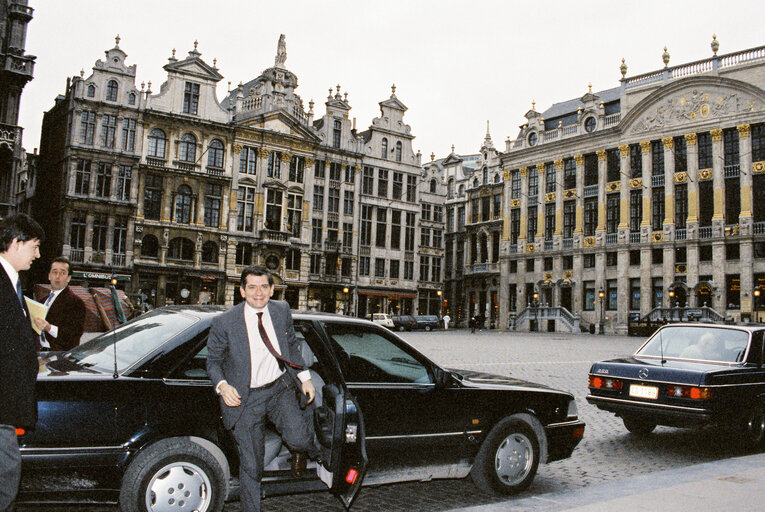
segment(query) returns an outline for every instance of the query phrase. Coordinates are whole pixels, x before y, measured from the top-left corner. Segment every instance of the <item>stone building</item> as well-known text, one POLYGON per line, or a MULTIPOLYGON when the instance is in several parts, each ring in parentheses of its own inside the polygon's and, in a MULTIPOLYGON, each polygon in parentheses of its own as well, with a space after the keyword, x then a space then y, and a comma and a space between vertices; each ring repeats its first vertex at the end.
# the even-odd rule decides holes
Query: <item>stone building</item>
POLYGON ((21 176, 25 167, 26 154, 22 146, 22 127, 18 126, 19 112, 23 88, 33 77, 35 56, 25 54, 27 25, 33 17, 33 9, 29 7, 27 0, 0 0, 0 81, 0 218, 15 212, 15 204, 18 194, 24 195, 28 183, 21 176))
MULTIPOLYGON (((504 174, 504 236, 502 244, 499 326, 524 329, 539 324, 543 330, 577 329, 578 323, 603 326, 607 332, 626 332, 629 317, 671 313, 671 307, 712 308, 710 314, 747 321, 761 304, 755 303, 754 290, 765 287, 765 63, 765 46, 717 56, 719 44, 715 37, 710 59, 669 67, 670 54, 664 49, 664 68, 630 77, 623 61, 619 87, 593 92, 591 87, 580 97, 557 103, 540 113, 533 104, 517 137, 508 141, 500 158, 504 174)), ((467 216, 475 215, 473 202, 467 216)))

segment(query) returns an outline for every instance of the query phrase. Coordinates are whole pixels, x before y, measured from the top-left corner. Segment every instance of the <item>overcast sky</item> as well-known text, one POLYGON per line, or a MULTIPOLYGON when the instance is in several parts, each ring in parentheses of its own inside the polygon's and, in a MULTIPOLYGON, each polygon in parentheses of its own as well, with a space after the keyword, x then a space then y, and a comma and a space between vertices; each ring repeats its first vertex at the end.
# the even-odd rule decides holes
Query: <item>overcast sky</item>
POLYGON ((721 55, 765 44, 765 0, 622 1, 568 1, 394 0, 368 1, 150 0, 123 2, 99 0, 28 0, 35 11, 28 28, 26 53, 37 56, 33 80, 23 89, 20 123, 24 130, 24 146, 30 152, 38 146, 43 112, 51 108, 57 95, 64 92, 67 78, 85 70, 86 78, 119 33, 127 65, 137 64, 136 84, 151 81, 155 94, 167 77, 163 68, 174 47, 182 60, 197 39, 202 57, 210 65, 215 57, 223 78, 217 90, 221 102, 229 86, 248 81, 273 65, 280 33, 286 34, 287 56, 286 67, 298 76, 298 91, 306 107, 313 98, 316 118, 324 114, 328 89, 339 84, 347 96, 359 129, 364 130, 379 113, 379 102, 389 97, 395 82, 397 98, 409 107, 404 119, 412 127, 414 151, 422 150, 423 162, 447 155, 453 143, 459 154, 477 153, 485 136, 487 119, 496 148, 503 150, 506 137, 515 138, 533 99, 539 112, 558 102, 583 96, 590 81, 595 91, 619 86, 621 58, 629 65, 628 76, 659 69, 664 45, 668 47, 673 65, 711 57, 712 33, 718 34, 721 55))

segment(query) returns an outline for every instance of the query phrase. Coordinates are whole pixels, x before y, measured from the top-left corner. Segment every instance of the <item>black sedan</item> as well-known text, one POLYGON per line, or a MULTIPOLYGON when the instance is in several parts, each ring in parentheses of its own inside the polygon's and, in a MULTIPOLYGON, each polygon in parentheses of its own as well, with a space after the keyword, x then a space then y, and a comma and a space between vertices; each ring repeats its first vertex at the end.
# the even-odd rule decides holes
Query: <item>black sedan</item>
POLYGON ((638 434, 648 434, 658 425, 681 427, 712 425, 732 427, 740 431, 744 440, 753 447, 761 447, 765 441, 765 373, 763 343, 764 327, 750 327, 695 324, 676 324, 662 327, 640 347, 633 356, 595 363, 589 373, 589 394, 586 400, 601 409, 612 412, 621 417, 628 431, 638 434))
MULTIPOLYGON (((348 508, 360 485, 409 480, 471 476, 479 487, 489 492, 516 493, 531 484, 539 464, 568 457, 584 435, 584 423, 578 419, 574 399, 570 394, 506 377, 441 368, 385 328, 364 320, 326 314, 294 313, 295 327, 317 390, 316 404, 306 411, 313 415, 317 441, 324 451, 325 466, 315 466, 316 476, 295 478, 290 473, 289 453, 276 432, 268 431, 263 492, 272 495, 329 488, 348 508)), ((96 491, 84 490, 88 501, 118 502, 124 512, 176 510, 181 499, 190 510, 213 511, 238 492, 236 449, 221 421, 218 401, 205 370, 207 333, 212 319, 223 307, 173 306, 154 310, 106 334, 41 363, 37 389, 39 418, 36 428, 19 436, 24 472, 20 502, 41 501, 47 498, 23 482, 41 471, 91 470, 112 477, 96 491)))

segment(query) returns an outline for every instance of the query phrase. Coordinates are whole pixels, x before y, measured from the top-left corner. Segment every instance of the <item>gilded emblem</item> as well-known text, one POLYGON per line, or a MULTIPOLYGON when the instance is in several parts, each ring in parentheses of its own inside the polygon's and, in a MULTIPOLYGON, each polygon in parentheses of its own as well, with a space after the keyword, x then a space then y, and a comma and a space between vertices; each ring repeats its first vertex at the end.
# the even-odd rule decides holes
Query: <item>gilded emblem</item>
POLYGON ((583 246, 586 247, 593 247, 595 244, 595 238, 593 237, 587 237, 583 239, 583 246))
POLYGON ((678 172, 674 174, 674 179, 675 183, 684 183, 688 180, 688 176, 686 172, 678 172))
POLYGON ((707 180, 712 178, 712 170, 710 169, 702 169, 698 171, 698 176, 700 180, 707 180))
POLYGON ((652 236, 652 239, 656 242, 664 241, 663 240, 664 236, 663 232, 654 232, 652 236))
POLYGON ((630 182, 630 187, 634 189, 634 188, 638 188, 642 187, 642 178, 632 178, 630 182))
POLYGON ((765 172, 765 161, 759 161, 753 163, 753 172, 756 173, 761 173, 765 172))
POLYGON ((534 244, 528 244, 526 247, 527 252, 531 253, 535 251, 535 247, 534 244))
POLYGON ((510 206, 514 208, 520 206, 520 199, 516 199, 518 198, 511 200, 510 206))

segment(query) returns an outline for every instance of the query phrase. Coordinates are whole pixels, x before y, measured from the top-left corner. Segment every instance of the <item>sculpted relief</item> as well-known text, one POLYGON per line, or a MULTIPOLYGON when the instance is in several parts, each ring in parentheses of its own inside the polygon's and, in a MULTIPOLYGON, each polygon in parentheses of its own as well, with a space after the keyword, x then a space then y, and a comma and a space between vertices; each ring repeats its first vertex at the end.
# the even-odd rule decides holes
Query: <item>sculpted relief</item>
POLYGON ((634 123, 631 132, 639 133, 657 130, 676 125, 685 125, 691 122, 741 113, 758 111, 763 109, 763 101, 745 93, 728 89, 709 90, 700 88, 694 88, 675 94, 648 108, 634 123))

